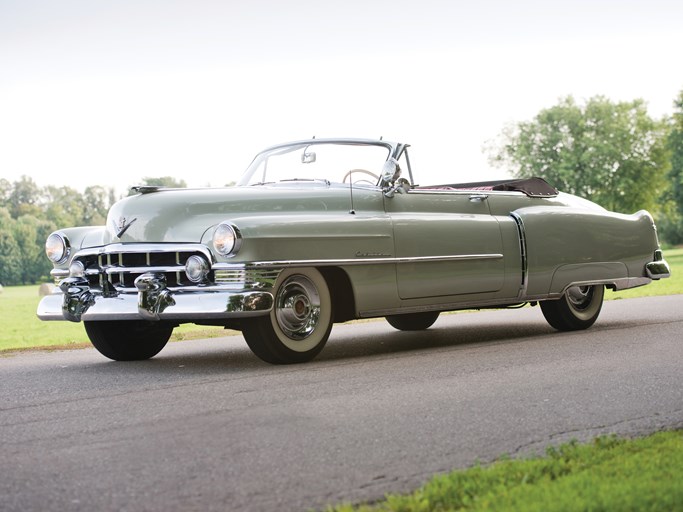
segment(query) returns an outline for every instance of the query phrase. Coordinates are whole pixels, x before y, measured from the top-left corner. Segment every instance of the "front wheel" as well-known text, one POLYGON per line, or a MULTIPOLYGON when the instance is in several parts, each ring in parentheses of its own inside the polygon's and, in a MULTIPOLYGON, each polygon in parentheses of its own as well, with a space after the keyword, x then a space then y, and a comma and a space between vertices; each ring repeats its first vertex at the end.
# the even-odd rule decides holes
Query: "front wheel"
POLYGON ((581 330, 592 326, 597 319, 601 310, 604 294, 604 286, 600 285, 578 286, 569 288, 561 299, 540 302, 542 312, 549 324, 557 330, 566 331, 581 330))
POLYGON ((425 330, 432 326, 439 316, 440 312, 429 312, 415 313, 396 315, 392 315, 385 317, 388 323, 397 330, 410 331, 425 330))
POLYGON ((314 358, 323 348, 330 334, 333 322, 331 295, 325 279, 319 271, 313 268, 285 269, 279 276, 275 286, 275 297, 273 309, 268 316, 245 319, 242 325, 242 333, 248 345, 254 354, 264 361, 273 364, 288 364, 305 362, 314 358))
POLYGON ((94 347, 104 356, 117 361, 128 361, 149 359, 161 351, 169 340, 173 330, 174 326, 165 322, 135 321, 85 321, 84 326, 87 334, 94 347))

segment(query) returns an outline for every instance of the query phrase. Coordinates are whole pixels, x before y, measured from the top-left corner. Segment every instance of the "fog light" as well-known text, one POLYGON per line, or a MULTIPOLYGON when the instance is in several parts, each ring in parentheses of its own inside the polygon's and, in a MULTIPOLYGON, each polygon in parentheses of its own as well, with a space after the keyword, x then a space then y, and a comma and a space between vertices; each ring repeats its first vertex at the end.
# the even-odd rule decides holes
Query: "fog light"
POLYGON ((84 277, 85 273, 85 269, 84 264, 80 261, 74 260, 69 267, 69 271, 70 277, 84 277))
POLYGON ((204 281, 210 270, 208 262, 203 258, 196 255, 188 257, 185 267, 186 274, 189 280, 195 283, 199 283, 204 281))

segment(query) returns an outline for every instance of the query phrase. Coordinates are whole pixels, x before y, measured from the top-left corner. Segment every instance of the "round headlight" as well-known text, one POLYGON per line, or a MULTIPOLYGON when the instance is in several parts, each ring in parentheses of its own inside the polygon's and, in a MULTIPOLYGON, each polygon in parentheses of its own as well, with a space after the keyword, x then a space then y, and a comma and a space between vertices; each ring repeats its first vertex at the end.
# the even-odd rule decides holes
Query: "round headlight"
POLYGON ((47 239, 45 245, 45 251, 48 258, 51 261, 55 263, 62 263, 67 260, 70 250, 69 240, 63 235, 59 233, 52 233, 47 239))
POLYGON ((195 283, 203 282, 210 271, 208 262, 203 257, 196 255, 188 257, 185 267, 186 274, 189 280, 195 283))
POLYGON ((213 246, 217 253, 223 256, 228 256, 233 255, 238 252, 241 244, 241 236, 239 230, 231 224, 227 223, 222 223, 217 226, 213 236, 213 246))

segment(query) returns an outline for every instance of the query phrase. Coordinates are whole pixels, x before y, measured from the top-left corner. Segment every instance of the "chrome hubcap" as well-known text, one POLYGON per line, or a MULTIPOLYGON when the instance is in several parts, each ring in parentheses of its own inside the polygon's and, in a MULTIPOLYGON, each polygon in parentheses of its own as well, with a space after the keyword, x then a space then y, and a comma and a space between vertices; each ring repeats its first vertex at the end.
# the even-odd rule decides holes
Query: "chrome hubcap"
POLYGON ((567 293, 567 297, 569 304, 573 307, 578 310, 584 309, 590 305, 593 293, 593 286, 577 286, 568 289, 567 293))
POLYGON ((320 315, 320 300, 317 288, 309 279, 302 275, 296 275, 288 278, 278 290, 275 307, 275 315, 280 328, 286 336, 294 340, 302 340, 312 334, 317 327, 320 315))

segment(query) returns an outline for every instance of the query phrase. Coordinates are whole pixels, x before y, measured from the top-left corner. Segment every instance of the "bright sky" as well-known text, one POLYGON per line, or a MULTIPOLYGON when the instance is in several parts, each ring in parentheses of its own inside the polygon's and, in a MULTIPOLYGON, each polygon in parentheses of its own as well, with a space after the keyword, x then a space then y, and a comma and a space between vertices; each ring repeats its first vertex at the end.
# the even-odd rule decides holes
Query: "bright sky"
POLYGON ((505 170, 490 168, 483 147, 509 123, 527 120, 570 93, 580 101, 601 93, 613 101, 644 98, 653 117, 672 113, 672 101, 683 88, 683 3, 679 0, 419 0, 286 0, 116 0, 0 0, 0 177, 13 181, 26 174, 42 185, 67 185, 79 189, 96 184, 116 187, 120 193, 146 176, 171 175, 193 186, 220 186, 236 179, 258 150, 276 143, 303 138, 345 136, 378 137, 410 143, 418 183, 503 178, 505 170))

